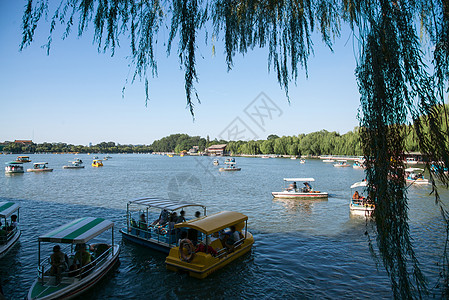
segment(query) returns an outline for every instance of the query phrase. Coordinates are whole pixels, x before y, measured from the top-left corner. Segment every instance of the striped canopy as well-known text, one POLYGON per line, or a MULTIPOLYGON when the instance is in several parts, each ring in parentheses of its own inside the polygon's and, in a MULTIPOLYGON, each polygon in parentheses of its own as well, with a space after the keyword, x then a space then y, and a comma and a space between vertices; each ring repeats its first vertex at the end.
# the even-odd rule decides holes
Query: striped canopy
POLYGON ((130 199, 129 204, 138 204, 156 208, 161 209, 165 209, 171 211, 172 211, 186 207, 193 206, 198 206, 203 208, 204 210, 205 206, 198 204, 191 203, 180 201, 176 201, 165 199, 146 197, 147 198, 142 198, 131 200, 130 199))
POLYGON ((64 243, 75 243, 73 244, 85 243, 107 230, 114 226, 113 222, 102 218, 84 217, 75 220, 65 225, 63 225, 42 236, 39 236, 39 241, 45 242, 64 243))
POLYGON ((0 202, 0 217, 7 218, 10 216, 20 208, 20 206, 19 205, 14 203, 15 202, 0 202))

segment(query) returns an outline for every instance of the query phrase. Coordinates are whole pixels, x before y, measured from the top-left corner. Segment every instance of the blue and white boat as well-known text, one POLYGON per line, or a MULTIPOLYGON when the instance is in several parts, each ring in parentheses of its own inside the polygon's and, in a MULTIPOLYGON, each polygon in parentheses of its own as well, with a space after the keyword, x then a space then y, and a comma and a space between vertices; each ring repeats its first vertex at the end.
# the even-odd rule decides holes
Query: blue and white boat
POLYGON ((193 219, 198 218, 193 215, 202 209, 204 217, 206 214, 206 207, 203 205, 179 201, 149 197, 131 200, 127 203, 126 225, 120 229, 123 238, 130 241, 158 251, 160 251, 168 254, 171 248, 177 245, 179 237, 179 230, 174 230, 174 223, 170 223, 169 217, 177 213, 177 218, 174 222, 178 221, 182 211, 184 211, 186 218, 193 219))
POLYGON ((0 219, 2 223, 2 228, 0 228, 2 234, 0 237, 0 258, 4 256, 18 241, 21 234, 21 231, 18 223, 19 219, 19 212, 20 206, 13 202, 0 202, 0 219), (17 220, 16 226, 11 226, 13 225, 8 223, 9 218, 16 214, 17 220))
POLYGON ((366 187, 368 186, 368 182, 364 179, 363 181, 357 182, 350 186, 351 192, 353 191, 349 207, 351 213, 359 214, 363 215, 367 217, 371 217, 375 209, 375 203, 368 197, 363 196, 366 192, 366 187))
POLYGON ((109 272, 118 262, 120 249, 119 245, 114 243, 114 222, 102 218, 84 217, 75 220, 57 228, 38 238, 39 245, 38 252, 38 277, 32 285, 26 299, 66 299, 76 297, 93 286, 109 272), (55 275, 51 270, 51 266, 49 260, 50 254, 42 255, 42 250, 49 250, 48 244, 41 243, 57 243, 66 244, 61 250, 66 256, 64 266, 60 265, 61 269, 61 273, 55 275), (67 267, 72 265, 75 261, 74 249, 84 246, 91 256, 91 261, 86 265, 82 266, 76 270, 71 270, 67 267), (96 237, 109 230, 112 234, 111 243, 104 243, 102 238, 99 243, 93 243, 96 237))

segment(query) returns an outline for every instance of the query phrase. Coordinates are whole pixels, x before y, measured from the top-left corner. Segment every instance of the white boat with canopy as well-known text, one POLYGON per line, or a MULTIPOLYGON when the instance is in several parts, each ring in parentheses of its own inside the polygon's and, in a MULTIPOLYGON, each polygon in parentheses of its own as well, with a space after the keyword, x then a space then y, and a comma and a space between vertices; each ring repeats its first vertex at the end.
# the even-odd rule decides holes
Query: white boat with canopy
POLYGON ((347 160, 337 160, 337 163, 336 163, 332 166, 337 167, 350 167, 350 166, 347 162, 347 160))
POLYGON ((84 168, 83 161, 81 159, 77 158, 73 161, 68 161, 72 164, 63 166, 63 169, 77 169, 84 168))
POLYGON ((201 216, 201 209, 204 217, 206 214, 206 207, 202 205, 181 201, 149 197, 131 200, 127 203, 126 225, 120 229, 123 238, 130 241, 168 254, 172 247, 177 246, 179 238, 179 230, 175 230, 174 224, 186 221, 188 219, 196 219, 198 212, 201 216))
MULTIPOLYGON (((38 252, 38 277, 34 282, 31 287, 28 294, 27 299, 58 299, 75 297, 84 292, 95 284, 109 272, 117 262, 119 256, 120 248, 118 244, 114 244, 114 223, 103 218, 85 217, 80 218, 61 226, 38 238, 39 245, 38 252), (52 249, 46 244, 41 245, 41 243, 58 243, 67 244, 61 251, 66 254, 65 261, 59 264, 56 272, 49 261, 48 256, 42 257, 41 251, 52 249), (74 253, 74 247, 84 253, 88 253, 90 258, 85 265, 78 265, 78 269, 74 270, 67 267, 78 264, 77 258, 79 252, 74 253), (111 244, 101 242, 94 244, 86 245, 90 241, 94 241, 99 235, 109 230, 112 232, 111 244)), ((60 246, 56 245, 53 249, 60 246)))
POLYGON ((33 164, 33 168, 31 168, 27 169, 27 172, 52 172, 53 170, 52 168, 48 168, 48 162, 38 162, 33 164))
POLYGON ((413 168, 408 168, 404 170, 406 175, 406 182, 409 183, 420 185, 425 185, 430 184, 429 180, 424 178, 423 172, 424 174, 424 169, 420 168, 415 168, 411 167, 413 168))
POLYGON ((16 243, 19 239, 21 232, 18 222, 19 222, 19 212, 20 206, 13 202, 0 202, 0 218, 2 225, 0 229, 0 258, 4 256, 16 243), (11 218, 11 223, 7 223, 9 218, 11 218))
POLYGON ((351 212, 364 215, 368 217, 372 215, 375 209, 375 203, 368 197, 363 196, 368 185, 368 181, 364 180, 363 181, 357 182, 351 185, 351 193, 353 189, 355 191, 352 195, 349 207, 351 212))
POLYGON ((316 180, 313 178, 284 178, 284 187, 282 192, 272 192, 273 197, 278 198, 328 198, 328 193, 314 190, 310 184, 310 182, 314 182, 316 180), (305 187, 298 187, 295 182, 302 182, 305 187), (287 182, 293 182, 287 187, 285 187, 287 182))
POLYGON ((5 174, 9 175, 12 174, 19 174, 24 173, 23 163, 21 162, 20 162, 13 161, 5 163, 8 165, 5 168, 5 174))

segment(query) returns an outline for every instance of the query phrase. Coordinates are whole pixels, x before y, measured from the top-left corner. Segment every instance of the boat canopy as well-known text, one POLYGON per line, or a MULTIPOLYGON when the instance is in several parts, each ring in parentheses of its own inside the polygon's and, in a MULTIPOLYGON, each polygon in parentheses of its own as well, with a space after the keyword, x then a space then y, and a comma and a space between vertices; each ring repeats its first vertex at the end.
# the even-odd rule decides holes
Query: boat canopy
POLYGON ((284 178, 284 181, 297 181, 312 182, 316 180, 313 178, 284 178))
POLYGON ((33 165, 45 165, 49 163, 47 162, 35 162, 37 163, 33 163, 33 165))
POLYGON ((19 205, 13 202, 0 202, 0 217, 5 218, 7 218, 17 211, 20 207, 19 205))
POLYGON ((368 186, 368 184, 367 180, 364 180, 364 181, 353 183, 355 184, 351 185, 351 189, 353 188, 360 187, 364 187, 368 186))
POLYGON ((230 211, 223 211, 218 213, 217 213, 198 219, 191 220, 186 222, 175 224, 175 228, 191 228, 199 231, 207 235, 214 233, 226 228, 240 223, 245 221, 249 218, 242 213, 230 211))
POLYGON ((22 162, 12 161, 10 162, 6 162, 5 164, 20 165, 24 164, 22 162))
POLYGON ((113 222, 102 218, 84 217, 75 220, 67 224, 61 226, 44 235, 38 237, 39 242, 69 243, 79 244, 80 243, 85 243, 99 235, 114 226, 113 222))
POLYGON ((160 209, 165 209, 171 211, 177 210, 186 207, 195 206, 202 207, 203 209, 207 208, 205 206, 198 204, 190 203, 182 201, 176 201, 165 199, 156 198, 150 197, 145 197, 147 198, 142 198, 131 200, 130 199, 129 204, 138 204, 150 207, 152 207, 160 209))
POLYGON ((412 172, 419 171, 423 172, 425 170, 421 168, 408 168, 403 171, 408 172, 412 172))

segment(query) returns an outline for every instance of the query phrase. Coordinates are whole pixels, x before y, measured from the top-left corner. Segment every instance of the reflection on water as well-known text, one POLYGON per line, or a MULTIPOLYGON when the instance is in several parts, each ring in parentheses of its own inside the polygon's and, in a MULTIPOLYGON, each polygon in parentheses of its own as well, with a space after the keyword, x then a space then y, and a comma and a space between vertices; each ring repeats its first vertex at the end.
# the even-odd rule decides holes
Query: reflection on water
MULTIPOLYGON (((335 168, 318 160, 308 160, 306 164, 300 164, 297 160, 279 159, 237 158, 241 172, 229 173, 219 172, 207 157, 167 157, 152 155, 114 155, 100 168, 90 167, 91 155, 78 155, 85 163, 85 169, 71 170, 62 168, 74 155, 30 155, 33 161, 48 161, 54 172, 40 174, 28 173, 12 176, 0 175, 0 200, 13 200, 21 204, 20 217, 23 233, 18 246, 0 261, 0 276, 4 292, 11 299, 23 298, 36 275, 37 253, 37 236, 72 219, 85 216, 106 217, 116 223, 115 239, 122 240, 118 230, 123 223, 127 202, 131 199, 146 197, 179 198, 206 206, 209 214, 224 210, 236 210, 249 216, 248 229, 254 234, 255 244, 252 252, 204 280, 193 279, 185 275, 166 271, 164 255, 130 243, 122 243, 121 263, 117 270, 84 297, 90 299, 133 299, 148 298, 150 293, 155 298, 327 298, 391 298, 388 278, 381 266, 377 272, 375 263, 369 253, 366 232, 375 240, 373 222, 349 213, 350 186, 364 177, 363 171, 350 168, 335 168), (316 179, 315 188, 329 193, 330 198, 321 200, 273 199, 271 192, 279 190, 282 179, 288 177, 312 177, 316 179)), ((429 193, 430 187, 412 187, 408 189, 410 216, 410 229, 423 270, 429 281, 429 287, 434 287, 438 279, 440 256, 444 247, 445 228, 438 209, 429 193)), ((449 193, 442 189, 441 194, 443 202, 448 203, 449 193)), ((0 163, 12 160, 12 155, 2 155, 0 163)))

